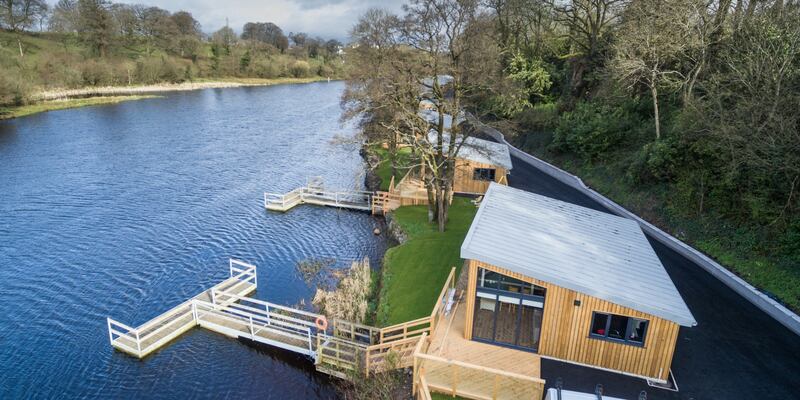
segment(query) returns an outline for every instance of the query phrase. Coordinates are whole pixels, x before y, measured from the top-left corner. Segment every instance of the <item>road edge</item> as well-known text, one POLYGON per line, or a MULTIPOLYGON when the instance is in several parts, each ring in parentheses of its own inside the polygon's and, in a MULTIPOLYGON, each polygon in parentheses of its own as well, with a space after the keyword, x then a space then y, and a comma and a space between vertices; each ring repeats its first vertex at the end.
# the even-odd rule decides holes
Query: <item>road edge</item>
POLYGON ((481 122, 471 114, 467 112, 467 120, 476 127, 480 127, 481 131, 507 146, 512 154, 534 167, 565 184, 585 194, 620 216, 635 220, 644 231, 663 244, 687 258, 704 269, 750 302, 796 334, 800 336, 800 316, 788 309, 706 255, 655 226, 589 187, 578 177, 519 149, 506 141, 504 134, 496 129, 481 122))

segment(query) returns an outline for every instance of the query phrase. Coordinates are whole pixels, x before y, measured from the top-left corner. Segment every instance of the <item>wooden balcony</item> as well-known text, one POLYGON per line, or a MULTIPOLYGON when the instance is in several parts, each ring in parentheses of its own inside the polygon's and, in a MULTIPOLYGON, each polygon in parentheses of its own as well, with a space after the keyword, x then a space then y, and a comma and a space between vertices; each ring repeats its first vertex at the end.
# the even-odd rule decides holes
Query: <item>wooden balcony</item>
POLYGON ((414 392, 418 398, 427 398, 426 390, 473 399, 542 399, 545 381, 540 378, 540 357, 533 353, 467 340, 464 338, 465 314, 464 301, 459 301, 445 322, 438 327, 432 337, 420 341, 415 352, 414 369, 415 373, 414 392))

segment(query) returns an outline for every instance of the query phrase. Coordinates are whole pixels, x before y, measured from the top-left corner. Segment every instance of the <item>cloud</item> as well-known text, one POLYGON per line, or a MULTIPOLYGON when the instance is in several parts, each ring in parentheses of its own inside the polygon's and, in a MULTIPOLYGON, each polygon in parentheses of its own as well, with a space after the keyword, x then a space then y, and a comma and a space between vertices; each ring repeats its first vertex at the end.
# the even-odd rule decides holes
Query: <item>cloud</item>
POLYGON ((223 2, 215 0, 143 0, 142 3, 163 8, 173 12, 183 10, 190 12, 201 24, 204 32, 210 33, 224 26, 227 18, 231 27, 239 33, 245 22, 274 22, 286 32, 305 32, 312 36, 320 36, 324 38, 334 38, 344 41, 348 40, 348 33, 361 14, 370 8, 376 7, 399 13, 404 1, 358 0, 230 0, 223 2))

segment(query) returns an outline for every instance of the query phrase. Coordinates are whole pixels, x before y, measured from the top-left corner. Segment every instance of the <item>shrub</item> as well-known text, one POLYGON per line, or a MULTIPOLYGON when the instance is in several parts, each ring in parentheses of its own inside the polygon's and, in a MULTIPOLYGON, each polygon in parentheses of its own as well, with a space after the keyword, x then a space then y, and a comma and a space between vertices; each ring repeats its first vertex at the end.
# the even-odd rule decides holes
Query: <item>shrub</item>
POLYGON ((252 62, 250 69, 257 77, 270 79, 284 76, 286 72, 283 68, 286 65, 266 58, 259 58, 252 62))
POLYGON ((110 85, 113 80, 113 72, 111 67, 105 62, 91 59, 82 63, 79 67, 83 84, 90 86, 103 86, 110 85))
POLYGON ((623 107, 616 107, 590 102, 583 102, 577 104, 573 111, 564 112, 558 122, 551 147, 552 150, 563 152, 574 152, 588 159, 596 159, 606 154, 613 148, 622 143, 627 133, 633 129, 637 122, 637 118, 623 107))
POLYGON ((136 65, 136 80, 141 83, 148 84, 156 83, 162 81, 166 81, 172 83, 178 83, 184 81, 186 74, 186 70, 179 64, 173 60, 165 57, 152 57, 145 59, 139 60, 136 65))
POLYGON ((335 74, 334 73, 333 69, 327 65, 323 64, 319 66, 316 74, 319 76, 324 77, 330 77, 335 74))
POLYGON ((23 105, 29 100, 30 88, 24 79, 20 76, 16 74, 8 74, 4 73, 0 75, 0 106, 5 105, 23 105))
POLYGON ((296 60, 291 66, 290 71, 292 76, 296 78, 302 78, 310 76, 310 66, 308 62, 300 60, 296 60))
POLYGON ((524 129, 538 132, 550 130, 554 128, 558 121, 558 111, 555 103, 540 103, 542 104, 537 104, 533 107, 522 112, 518 116, 519 122, 524 129))
POLYGON ((665 181, 674 178, 678 171, 681 153, 677 141, 667 138, 662 140, 645 144, 637 153, 633 161, 628 169, 628 176, 634 183, 641 183, 649 181, 665 181))
MULTIPOLYGON (((331 318, 337 318, 359 323, 364 322, 368 309, 368 298, 371 288, 371 272, 368 259, 366 258, 360 262, 353 262, 348 272, 339 282, 334 290, 327 290, 318 288, 312 302, 315 306, 319 307, 320 312, 331 318)), ((311 274, 319 274, 312 269, 311 274)))

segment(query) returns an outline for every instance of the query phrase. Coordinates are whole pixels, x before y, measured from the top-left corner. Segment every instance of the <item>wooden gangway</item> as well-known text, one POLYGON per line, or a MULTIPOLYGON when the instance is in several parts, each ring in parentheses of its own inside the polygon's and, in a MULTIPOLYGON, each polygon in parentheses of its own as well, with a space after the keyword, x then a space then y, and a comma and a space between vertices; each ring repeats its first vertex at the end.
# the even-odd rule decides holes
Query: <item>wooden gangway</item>
POLYGON ((200 327, 237 339, 242 338, 301 354, 310 358, 318 371, 342 378, 392 368, 410 367, 413 363, 414 349, 423 334, 432 334, 449 309, 446 305, 454 283, 453 268, 430 316, 387 327, 380 328, 334 319, 330 327, 319 329, 318 322, 327 319, 323 315, 247 297, 257 288, 256 266, 236 260, 229 260, 230 277, 175 307, 135 328, 107 317, 109 339, 113 348, 142 359, 194 327, 200 327))
POLYGON ((326 334, 315 327, 315 322, 321 315, 293 308, 245 297, 257 288, 256 266, 236 260, 230 260, 230 277, 224 281, 171 309, 136 328, 131 327, 107 317, 109 339, 113 347, 140 359, 157 350, 193 327, 198 326, 234 338, 243 338, 281 348, 308 356, 316 360, 318 339, 322 344, 327 342, 326 334))
POLYGON ((285 212, 298 205, 305 204, 310 204, 333 207, 366 211, 373 211, 372 203, 375 192, 356 190, 325 190, 321 177, 309 178, 306 185, 295 189, 283 194, 275 193, 264 193, 264 206, 268 210, 285 212))

